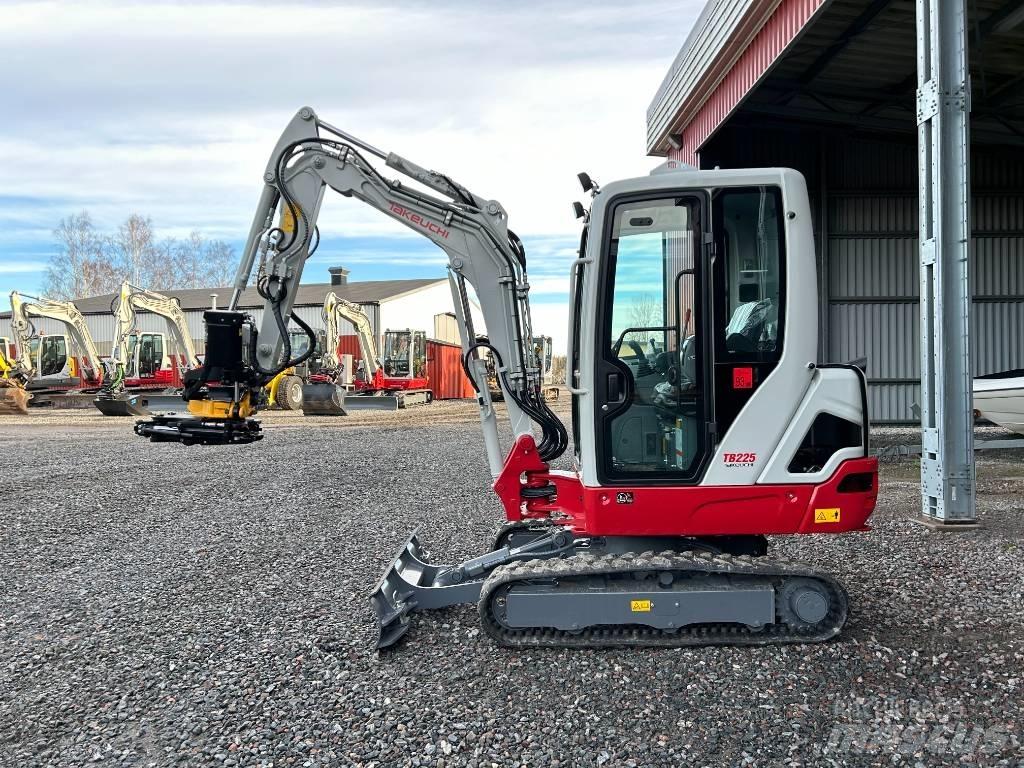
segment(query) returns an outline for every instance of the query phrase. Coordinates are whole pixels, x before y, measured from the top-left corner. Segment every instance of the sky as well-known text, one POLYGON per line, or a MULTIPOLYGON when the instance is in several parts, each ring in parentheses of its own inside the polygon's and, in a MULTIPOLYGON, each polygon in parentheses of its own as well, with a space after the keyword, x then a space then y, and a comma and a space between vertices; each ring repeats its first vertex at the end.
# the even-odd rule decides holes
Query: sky
MULTIPOLYGON (((111 231, 132 212, 151 217, 160 236, 182 237, 194 230, 242 248, 260 188, 262 171, 281 130, 299 108, 309 104, 326 121, 375 145, 447 174, 481 196, 500 200, 527 249, 535 330, 554 336, 556 349, 565 349, 568 265, 578 245, 579 228, 570 203, 584 198, 574 174, 585 170, 599 182, 646 174, 661 161, 645 155, 645 111, 703 4, 702 0, 627 2, 176 2, 0 2, 0 92, 5 97, 0 137, 0 292, 38 292, 54 246, 52 231, 62 217, 86 210, 101 230, 111 231)), ((364 205, 328 195, 319 220, 323 243, 304 271, 303 282, 326 282, 328 266, 345 265, 352 281, 444 276, 445 255, 428 242, 364 205)))

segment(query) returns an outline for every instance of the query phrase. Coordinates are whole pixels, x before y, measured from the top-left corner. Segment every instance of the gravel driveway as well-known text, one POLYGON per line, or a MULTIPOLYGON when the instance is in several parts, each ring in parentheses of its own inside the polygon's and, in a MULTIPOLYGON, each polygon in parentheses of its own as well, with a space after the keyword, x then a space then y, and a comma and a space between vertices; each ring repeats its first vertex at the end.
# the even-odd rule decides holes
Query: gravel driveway
POLYGON ((478 555, 499 525, 500 507, 490 490, 473 405, 444 406, 449 417, 402 430, 393 414, 346 428, 288 413, 268 418, 267 439, 253 446, 208 448, 152 445, 132 436, 126 422, 68 417, 0 423, 0 459, 5 490, 0 515, 0 765, 387 766, 623 766, 1024 764, 1024 609, 1024 463, 986 458, 979 466, 981 529, 957 534, 933 534, 907 518, 919 505, 912 461, 883 467, 882 495, 871 534, 775 540, 774 551, 835 571, 849 588, 852 614, 842 638, 826 645, 773 648, 522 652, 500 649, 479 633, 474 607, 420 614, 405 643, 383 656, 371 649, 376 636, 367 596, 381 569, 417 522, 426 524, 420 539, 442 560, 478 555))

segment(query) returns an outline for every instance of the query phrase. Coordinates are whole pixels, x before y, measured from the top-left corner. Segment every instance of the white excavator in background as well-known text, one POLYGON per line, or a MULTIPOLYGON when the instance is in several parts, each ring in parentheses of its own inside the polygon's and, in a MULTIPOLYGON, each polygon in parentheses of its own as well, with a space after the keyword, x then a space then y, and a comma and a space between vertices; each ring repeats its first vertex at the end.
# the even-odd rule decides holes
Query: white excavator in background
POLYGON ((78 396, 99 389, 104 381, 104 369, 97 349, 84 318, 74 303, 36 297, 14 291, 10 295, 15 352, 14 372, 22 378, 36 403, 86 404, 77 402, 78 396), (67 331, 65 335, 42 335, 37 333, 32 318, 47 318, 61 322, 67 331))
MULTIPOLYGON (((812 218, 804 178, 792 169, 696 170, 669 162, 652 175, 599 186, 583 173, 580 182, 593 199, 589 210, 576 203, 583 227, 578 258, 571 263, 566 387, 572 396, 573 463, 562 470, 551 466, 571 445, 565 428, 543 401, 542 374, 533 350, 526 254, 500 202, 477 195, 455 181, 345 133, 304 107, 289 124, 272 152, 228 310, 206 312, 207 356, 203 367, 185 377, 190 416, 138 422, 135 432, 157 442, 244 444, 263 438, 253 395, 271 376, 296 361, 288 336, 289 317, 313 337, 292 309, 326 189, 366 204, 432 241, 446 253, 465 366, 478 394, 485 455, 508 523, 483 555, 450 564, 426 563, 415 531, 388 565, 371 598, 379 626, 378 648, 390 647, 408 632, 411 612, 468 603, 477 606, 483 631, 502 645, 525 647, 749 645, 820 642, 838 635, 848 615, 847 593, 837 579, 809 565, 767 557, 768 535, 841 533, 865 530, 877 496, 877 460, 869 454, 865 374, 853 365, 818 365, 818 305, 812 218), (469 288, 477 293, 505 398, 511 437, 503 446, 469 309, 469 288), (254 268, 265 305, 260 327, 236 306, 254 268), (377 165, 396 170, 403 180, 385 178, 377 165)), ((237 465, 243 473, 260 463, 241 451, 237 465)))
POLYGON ((346 415, 347 410, 395 410, 411 405, 428 403, 432 399, 428 380, 423 371, 425 363, 425 332, 406 330, 385 332, 385 356, 383 361, 379 358, 370 320, 361 307, 330 292, 325 298, 322 314, 326 328, 317 372, 311 375, 303 388, 302 408, 305 415, 346 415), (353 326, 360 350, 360 358, 353 371, 346 371, 339 349, 341 320, 346 320, 353 326), (351 377, 351 388, 347 385, 351 377))
POLYGON ((201 364, 184 315, 176 299, 134 285, 125 280, 111 307, 115 320, 115 333, 111 357, 107 363, 107 374, 103 389, 94 401, 97 408, 107 416, 140 416, 163 410, 180 410, 183 404, 180 396, 166 392, 180 387, 186 371, 198 368, 201 364), (143 332, 137 329, 137 316, 140 311, 153 313, 165 320, 167 333, 143 332), (166 342, 168 336, 172 342, 170 350, 166 342))

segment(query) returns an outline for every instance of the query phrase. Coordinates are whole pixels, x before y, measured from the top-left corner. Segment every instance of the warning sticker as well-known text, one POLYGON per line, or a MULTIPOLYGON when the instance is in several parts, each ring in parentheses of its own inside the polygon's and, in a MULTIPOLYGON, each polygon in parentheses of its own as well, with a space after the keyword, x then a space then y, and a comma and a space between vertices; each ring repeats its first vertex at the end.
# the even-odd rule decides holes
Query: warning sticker
POLYGON ((651 612, 652 603, 650 600, 631 600, 631 612, 651 612))
POLYGON ((836 523, 840 521, 840 508, 824 508, 820 509, 815 509, 815 523, 836 523))

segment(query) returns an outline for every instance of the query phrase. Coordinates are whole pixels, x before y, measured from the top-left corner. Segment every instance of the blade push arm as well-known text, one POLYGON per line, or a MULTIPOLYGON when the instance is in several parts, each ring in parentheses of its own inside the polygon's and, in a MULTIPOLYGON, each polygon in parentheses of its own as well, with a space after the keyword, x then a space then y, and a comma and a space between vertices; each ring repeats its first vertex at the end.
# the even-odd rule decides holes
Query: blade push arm
POLYGON ((72 302, 64 302, 32 297, 24 297, 16 291, 10 294, 12 313, 12 325, 18 357, 18 365, 23 375, 30 378, 34 373, 34 364, 32 360, 30 343, 34 330, 31 317, 39 317, 52 319, 63 323, 82 357, 82 361, 90 381, 98 383, 103 381, 103 369, 100 357, 83 316, 72 302))

